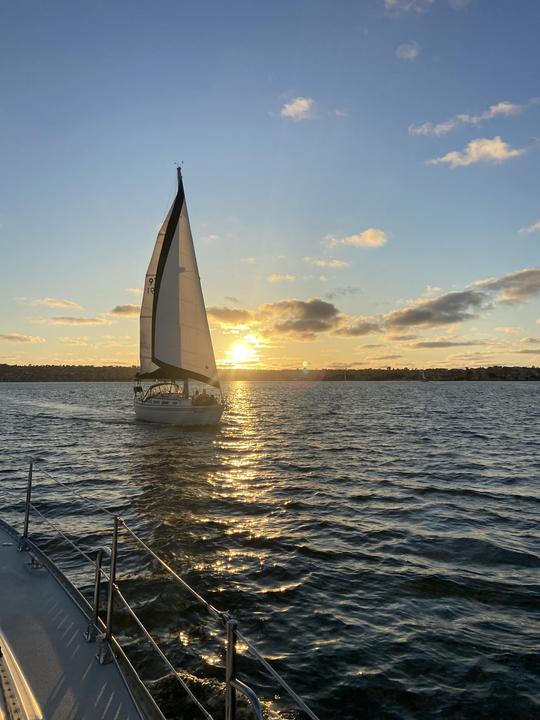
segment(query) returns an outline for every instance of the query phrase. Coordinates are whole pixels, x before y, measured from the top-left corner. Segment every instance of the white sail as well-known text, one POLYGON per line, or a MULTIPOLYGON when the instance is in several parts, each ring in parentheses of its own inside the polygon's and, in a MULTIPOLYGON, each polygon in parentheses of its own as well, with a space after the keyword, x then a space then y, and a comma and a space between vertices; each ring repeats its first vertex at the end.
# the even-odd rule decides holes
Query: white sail
POLYGON ((176 198, 158 234, 146 277, 140 319, 141 377, 166 378, 193 378, 216 385, 218 384, 215 360, 200 281, 181 177, 179 172, 179 186, 176 198))

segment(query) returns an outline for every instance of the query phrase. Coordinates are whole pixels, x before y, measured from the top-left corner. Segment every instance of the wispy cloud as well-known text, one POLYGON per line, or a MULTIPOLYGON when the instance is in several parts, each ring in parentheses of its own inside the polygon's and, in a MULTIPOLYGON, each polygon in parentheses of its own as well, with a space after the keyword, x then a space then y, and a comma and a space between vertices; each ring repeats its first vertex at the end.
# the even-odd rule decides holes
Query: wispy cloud
POLYGON ((398 59, 411 62, 414 62, 418 56, 420 52, 420 45, 415 42, 411 42, 400 44, 396 49, 395 54, 398 59))
POLYGON ((343 287, 338 287, 331 291, 326 294, 325 297, 327 299, 332 300, 338 297, 343 297, 352 296, 361 293, 362 291, 360 287, 352 286, 347 286, 343 287))
POLYGON ((496 300, 509 304, 518 304, 540 295, 540 268, 527 268, 496 278, 490 278, 485 280, 477 281, 475 285, 497 293, 496 300))
POLYGON ((297 121, 306 120, 314 117, 315 101, 311 98, 299 96, 289 102, 284 104, 280 112, 281 117, 288 118, 297 121))
POLYGON ((20 343, 40 344, 46 342, 45 338, 37 336, 26 335, 18 333, 10 333, 0 334, 0 341, 4 341, 20 343))
POLYGON ((516 326, 500 326, 495 328, 495 331, 505 334, 518 334, 523 331, 523 328, 516 326))
POLYGON ((266 277, 267 282, 271 283, 290 282, 294 282, 296 279, 296 275, 286 274, 272 274, 266 277))
POLYGON ((138 316, 140 312, 140 306, 133 304, 128 304, 124 305, 117 305, 110 311, 112 315, 121 316, 125 317, 138 316))
POLYGON ((48 318, 40 317, 32 318, 32 322, 39 324, 50 325, 71 325, 75 326, 80 325, 82 326, 87 325, 107 325, 111 324, 111 321, 105 317, 101 316, 95 317, 80 317, 59 316, 48 318))
POLYGON ((414 343, 412 347, 420 349, 433 349, 442 348, 459 347, 478 346, 486 344, 486 340, 432 340, 430 341, 423 341, 414 343))
POLYGON ((335 247, 339 245, 358 247, 379 247, 385 244, 388 240, 388 236, 383 230, 376 228, 369 228, 359 233, 342 238, 338 238, 334 235, 326 235, 325 240, 330 247, 335 247))
POLYGON ((518 232, 520 233, 518 234, 526 235, 531 234, 536 232, 540 232, 540 220, 527 227, 521 228, 518 232))
POLYGON ((434 2, 434 0, 384 0, 384 6, 387 11, 394 13, 406 12, 411 11, 419 14, 425 12, 434 2))
POLYGON ((23 305, 38 307, 62 308, 79 309, 83 309, 81 305, 77 302, 65 299, 60 299, 48 297, 36 299, 25 297, 19 297, 15 300, 23 305))
POLYGON ((59 341, 63 344, 75 347, 83 347, 88 345, 88 337, 84 336, 68 336, 66 337, 61 337, 59 341))
POLYGON ((316 267, 328 268, 333 269, 340 269, 345 268, 349 266, 348 262, 336 259, 322 259, 310 257, 304 257, 304 261, 316 267))
POLYGON ((141 295, 143 291, 142 292, 142 288, 136 287, 134 288, 126 288, 126 292, 127 292, 134 295, 141 295))
POLYGON ((467 290, 459 292, 451 292, 433 299, 423 299, 414 302, 411 306, 404 309, 391 312, 385 315, 386 326, 390 329, 398 329, 410 327, 435 327, 453 324, 478 317, 479 311, 488 305, 486 294, 475 290, 467 290))
POLYGON ((526 152, 526 149, 520 148, 511 148, 499 135, 491 139, 485 138, 479 138, 471 141, 467 146, 463 152, 455 151, 450 152, 441 157, 430 160, 428 163, 433 165, 444 164, 448 165, 452 168, 467 166, 474 164, 481 163, 499 164, 503 162, 522 155, 526 152))
POLYGON ((475 115, 467 113, 458 114, 448 119, 438 123, 426 122, 420 125, 411 125, 408 130, 410 135, 437 136, 442 136, 463 125, 470 125, 477 126, 500 116, 506 117, 521 114, 532 104, 536 104, 536 98, 525 104, 519 104, 503 101, 490 106, 487 110, 475 115))

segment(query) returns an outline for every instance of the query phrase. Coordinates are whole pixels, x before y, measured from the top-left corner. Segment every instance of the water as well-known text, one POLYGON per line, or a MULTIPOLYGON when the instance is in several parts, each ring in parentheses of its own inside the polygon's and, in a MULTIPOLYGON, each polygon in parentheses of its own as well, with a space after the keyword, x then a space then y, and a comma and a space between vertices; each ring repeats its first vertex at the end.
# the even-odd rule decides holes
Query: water
MULTIPOLYGON (((257 383, 235 382, 227 388, 230 407, 220 431, 195 432, 134 422, 128 384, 17 384, 0 386, 2 450, 22 459, 32 452, 46 460, 46 469, 119 512, 210 601, 238 617, 242 631, 259 646, 322 718, 531 718, 540 716, 539 636, 540 385, 522 383, 257 383)), ((179 668, 201 679, 223 678, 220 637, 194 603, 182 596, 158 571, 126 547, 123 551, 123 587, 179 668)), ((90 548, 100 539, 94 522, 65 492, 52 495, 39 485, 35 500, 90 548)), ((128 647, 175 716, 182 701, 163 678, 164 671, 146 645, 133 639, 128 647)), ((239 666, 244 676, 266 695, 280 717, 290 717, 268 681, 245 656, 239 666)), ((68 553, 64 564, 81 582, 85 577, 79 560, 68 553)), ((2 462, 3 490, 17 484, 2 462)), ((120 614, 118 633, 130 638, 127 616, 120 614)))

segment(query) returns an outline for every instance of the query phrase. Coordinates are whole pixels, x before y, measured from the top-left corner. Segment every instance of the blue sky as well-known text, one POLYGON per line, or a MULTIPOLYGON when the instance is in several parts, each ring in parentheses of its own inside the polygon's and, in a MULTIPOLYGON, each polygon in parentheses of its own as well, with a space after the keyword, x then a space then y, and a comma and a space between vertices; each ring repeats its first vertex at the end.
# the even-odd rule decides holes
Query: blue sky
POLYGON ((137 316, 110 312, 118 306, 136 305, 156 231, 175 191, 174 161, 183 161, 187 197, 218 362, 324 366, 532 364, 538 359, 540 277, 519 272, 537 268, 540 251, 540 164, 540 58, 537 41, 540 7, 536 1, 437 0, 367 0, 363 2, 190 3, 178 2, 16 3, 0 7, 1 104, 0 227, 1 261, 0 362, 137 362, 137 316), (391 315, 416 308, 424 314, 391 315), (494 277, 491 286, 473 284, 494 277))

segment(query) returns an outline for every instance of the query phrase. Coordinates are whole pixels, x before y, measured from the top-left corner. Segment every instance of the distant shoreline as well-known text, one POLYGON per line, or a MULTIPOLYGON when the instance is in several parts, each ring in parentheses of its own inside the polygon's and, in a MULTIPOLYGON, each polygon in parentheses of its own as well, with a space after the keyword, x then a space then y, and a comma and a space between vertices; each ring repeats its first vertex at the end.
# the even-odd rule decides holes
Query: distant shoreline
MULTIPOLYGON (((376 369, 335 369, 305 370, 223 369, 219 371, 220 378, 225 381, 411 381, 420 381, 424 379, 430 381, 540 381, 540 367, 492 366, 475 368, 432 368, 420 369, 398 368, 376 369)), ((0 382, 128 382, 134 379, 138 367, 65 365, 23 366, 0 364, 0 382)))

